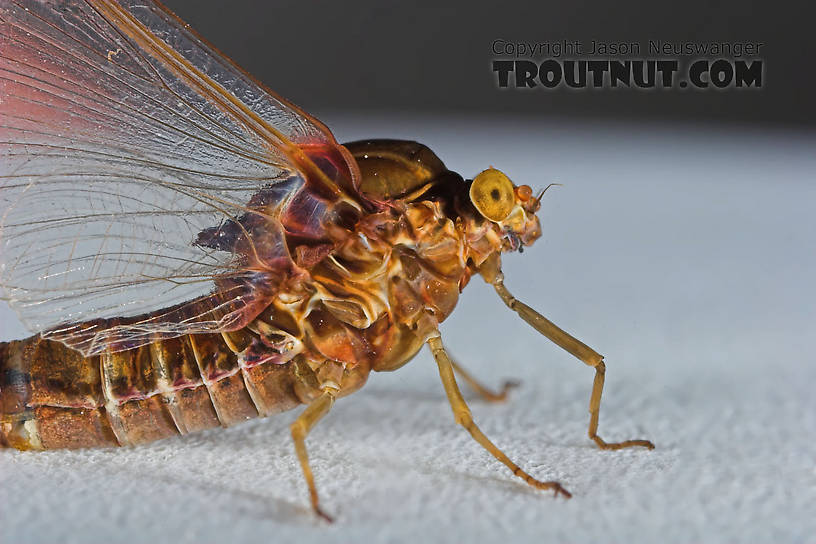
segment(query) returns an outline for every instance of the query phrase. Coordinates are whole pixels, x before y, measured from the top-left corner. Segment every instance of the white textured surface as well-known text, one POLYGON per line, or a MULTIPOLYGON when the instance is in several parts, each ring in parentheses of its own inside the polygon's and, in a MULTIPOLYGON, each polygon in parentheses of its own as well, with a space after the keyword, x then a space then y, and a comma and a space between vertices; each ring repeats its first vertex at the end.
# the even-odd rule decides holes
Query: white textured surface
MULTIPOLYGON (((287 429, 295 413, 132 449, 33 453, 0 450, 0 541, 5 542, 416 542, 570 541, 575 542, 816 542, 816 401, 813 394, 816 366, 813 359, 816 202, 814 135, 665 126, 577 126, 547 119, 538 123, 422 119, 368 119, 326 115, 341 140, 369 136, 414 138, 430 144, 450 167, 470 176, 491 163, 518 181, 538 186, 556 180, 567 184, 546 196, 542 213, 545 236, 531 251, 506 258, 507 285, 521 298, 607 356, 608 373, 601 413, 601 434, 610 441, 643 436, 657 443, 657 450, 597 451, 585 436, 592 371, 540 337, 512 315, 480 281, 473 281, 443 332, 451 351, 488 385, 510 376, 524 381, 506 405, 486 405, 468 394, 478 424, 515 460, 537 477, 560 479, 575 496, 567 501, 527 488, 455 426, 432 361, 426 352, 398 373, 374 376, 364 390, 340 402, 308 440, 324 507, 339 520, 331 527, 313 519, 287 429)), ((1 309, 2 340, 21 335, 16 321, 1 309)))

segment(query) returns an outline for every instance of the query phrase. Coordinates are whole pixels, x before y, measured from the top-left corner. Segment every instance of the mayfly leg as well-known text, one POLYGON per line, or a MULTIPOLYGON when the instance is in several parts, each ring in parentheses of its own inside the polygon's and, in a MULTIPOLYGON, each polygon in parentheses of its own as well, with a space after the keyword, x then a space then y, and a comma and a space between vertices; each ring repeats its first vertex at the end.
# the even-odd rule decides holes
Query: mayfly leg
POLYGON ((459 389, 454 376, 453 365, 441 341, 441 337, 437 335, 428 340, 429 347, 437 363, 441 379, 450 404, 453 411, 455 421, 466 429, 476 441, 497 459, 504 464, 517 476, 533 487, 540 489, 552 489, 556 495, 561 494, 568 498, 572 495, 557 482, 553 481, 540 481, 525 472, 488 439, 474 422, 470 411, 459 389))
POLYGON ((305 442, 305 438, 317 422, 329 412, 334 403, 338 391, 330 387, 324 389, 322 395, 312 401, 293 423, 290 428, 296 451, 309 491, 312 506, 316 514, 329 522, 333 521, 331 517, 324 513, 319 506, 319 500, 312 472, 309 463, 305 442))
POLYGON ((589 437, 602 449, 609 449, 613 450, 637 446, 654 449, 653 443, 647 440, 637 439, 611 443, 604 441, 597 433, 601 398, 605 376, 605 366, 602 355, 558 327, 539 313, 514 297, 503 284, 503 274, 496 270, 492 271, 488 269, 483 272, 485 279, 492 284, 499 295, 506 305, 540 333, 578 359, 596 370, 590 401, 590 421, 588 431, 589 437))
POLYGON ((478 381, 460 365, 455 360, 451 359, 451 364, 456 374, 460 376, 469 386, 487 402, 495 403, 504 402, 507 398, 509 391, 520 384, 516 381, 505 381, 500 391, 496 392, 492 390, 478 381))

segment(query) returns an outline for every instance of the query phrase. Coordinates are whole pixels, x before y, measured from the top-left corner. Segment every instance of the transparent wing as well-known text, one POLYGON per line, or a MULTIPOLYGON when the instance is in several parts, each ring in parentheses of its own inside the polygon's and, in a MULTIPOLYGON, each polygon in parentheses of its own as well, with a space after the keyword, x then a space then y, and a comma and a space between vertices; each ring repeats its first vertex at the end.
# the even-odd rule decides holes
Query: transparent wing
POLYGON ((19 2, 0 0, 0 287, 29 330, 40 331, 90 355, 106 348, 127 349, 163 337, 238 327, 255 314, 290 261, 274 211, 303 186, 303 179, 290 156, 295 144, 337 145, 327 128, 270 93, 204 43, 171 14, 150 0, 97 1, 55 0, 19 2))

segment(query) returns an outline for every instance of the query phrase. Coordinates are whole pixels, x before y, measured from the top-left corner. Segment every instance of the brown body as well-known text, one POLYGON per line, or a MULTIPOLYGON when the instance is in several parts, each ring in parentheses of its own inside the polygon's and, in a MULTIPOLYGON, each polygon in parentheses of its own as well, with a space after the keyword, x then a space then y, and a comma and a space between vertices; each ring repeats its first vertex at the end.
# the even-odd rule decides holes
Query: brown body
POLYGON ((296 391, 295 363, 260 365, 251 369, 241 368, 237 357, 221 335, 196 335, 158 342, 145 348, 86 358, 60 343, 35 337, 2 345, 0 352, 3 375, 0 396, 2 400, 2 419, 0 437, 3 445, 23 449, 80 448, 137 444, 220 425, 229 425, 251 418, 289 409, 303 402, 296 391))
POLYGON ((0 344, 0 447, 43 449, 131 445, 307 406, 289 427, 314 511, 324 519, 304 440, 316 423, 329 412, 336 398, 360 389, 371 371, 397 370, 428 343, 456 421, 495 458, 531 486, 570 497, 560 482, 537 480, 504 454, 477 426, 453 376, 455 371, 489 401, 505 398, 487 390, 450 359, 438 326, 452 311, 465 284, 477 273, 493 286, 503 302, 530 326, 594 369, 588 435, 601 449, 654 446, 644 439, 607 443, 596 433, 606 368, 601 355, 513 296, 505 286, 499 254, 522 249, 540 237, 540 196, 491 167, 468 180, 449 170, 428 148, 414 142, 379 140, 339 145, 326 126, 269 90, 222 55, 161 4, 152 0, 63 0, 59 2, 0 2, 0 267, 0 290, 36 337, 0 344))
POLYGON ((24 449, 72 448, 132 445, 281 412, 312 401, 329 384, 337 387, 341 396, 362 387, 371 370, 395 370, 411 359, 453 309, 475 266, 502 249, 502 241, 491 229, 468 223, 467 200, 459 198, 467 188, 463 178, 448 170, 427 147, 411 142, 385 140, 347 144, 362 171, 360 189, 368 198, 388 204, 379 211, 360 217, 332 252, 290 274, 267 309, 241 330, 218 334, 198 334, 157 341, 138 348, 86 357, 60 343, 37 336, 0 345, 0 445, 24 449))

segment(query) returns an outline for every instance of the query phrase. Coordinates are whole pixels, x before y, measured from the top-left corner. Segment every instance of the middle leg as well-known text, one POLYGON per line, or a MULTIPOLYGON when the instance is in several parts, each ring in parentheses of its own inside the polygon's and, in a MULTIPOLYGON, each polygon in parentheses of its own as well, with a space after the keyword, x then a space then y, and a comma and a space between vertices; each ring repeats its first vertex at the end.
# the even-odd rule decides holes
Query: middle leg
POLYGON ((557 497, 559 493, 568 498, 572 496, 560 483, 553 481, 539 481, 524 471, 489 440, 474 422, 470 411, 456 383, 453 371, 453 365, 442 343, 440 336, 434 336, 427 341, 437 363, 442 381, 457 423, 463 426, 477 442, 481 445, 498 460, 504 464, 517 476, 533 487, 540 489, 552 489, 557 497))
POLYGON ((460 376, 469 386, 487 402, 496 403, 504 402, 507 398, 510 390, 519 386, 519 382, 510 380, 505 381, 502 385, 501 391, 497 392, 482 384, 453 359, 451 359, 451 365, 456 374, 460 376))

